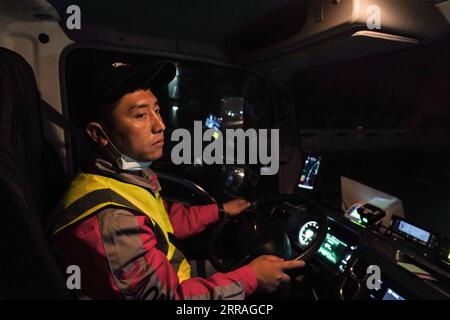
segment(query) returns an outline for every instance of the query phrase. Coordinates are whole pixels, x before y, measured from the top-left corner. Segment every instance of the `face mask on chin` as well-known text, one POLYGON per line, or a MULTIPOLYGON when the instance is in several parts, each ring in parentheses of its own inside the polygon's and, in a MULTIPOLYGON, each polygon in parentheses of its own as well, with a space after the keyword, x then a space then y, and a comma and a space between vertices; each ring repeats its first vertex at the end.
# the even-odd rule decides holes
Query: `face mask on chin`
POLYGON ((124 170, 133 171, 137 171, 149 168, 152 163, 151 161, 143 162, 138 161, 124 154, 123 154, 118 158, 116 159, 116 163, 120 169, 124 170))
POLYGON ((138 171, 149 168, 153 161, 138 161, 126 155, 119 151, 117 147, 112 143, 112 141, 100 125, 100 128, 109 143, 105 149, 110 156, 112 157, 117 165, 121 170, 134 171, 138 171))

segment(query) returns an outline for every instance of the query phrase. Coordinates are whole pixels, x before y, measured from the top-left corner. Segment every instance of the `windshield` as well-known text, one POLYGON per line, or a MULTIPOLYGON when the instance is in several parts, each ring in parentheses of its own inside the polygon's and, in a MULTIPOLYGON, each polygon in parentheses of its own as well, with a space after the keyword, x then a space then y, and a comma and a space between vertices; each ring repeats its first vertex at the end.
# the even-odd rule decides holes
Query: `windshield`
POLYGON ((450 46, 448 42, 422 47, 299 71, 293 78, 293 90, 296 100, 297 117, 304 151, 325 155, 323 165, 324 185, 333 186, 335 194, 339 192, 339 177, 343 175, 393 195, 403 200, 406 217, 412 221, 443 234, 449 235, 450 201, 450 63, 448 59, 450 52, 450 46))

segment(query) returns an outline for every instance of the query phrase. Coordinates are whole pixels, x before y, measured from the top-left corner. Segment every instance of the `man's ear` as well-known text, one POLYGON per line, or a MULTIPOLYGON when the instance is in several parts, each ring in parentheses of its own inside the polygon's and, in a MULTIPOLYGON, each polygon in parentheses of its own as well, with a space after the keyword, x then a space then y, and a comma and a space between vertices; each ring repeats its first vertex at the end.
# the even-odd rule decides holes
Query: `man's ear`
POLYGON ((105 147, 109 142, 100 124, 96 122, 91 122, 86 125, 85 130, 90 139, 97 145, 103 147, 105 147))

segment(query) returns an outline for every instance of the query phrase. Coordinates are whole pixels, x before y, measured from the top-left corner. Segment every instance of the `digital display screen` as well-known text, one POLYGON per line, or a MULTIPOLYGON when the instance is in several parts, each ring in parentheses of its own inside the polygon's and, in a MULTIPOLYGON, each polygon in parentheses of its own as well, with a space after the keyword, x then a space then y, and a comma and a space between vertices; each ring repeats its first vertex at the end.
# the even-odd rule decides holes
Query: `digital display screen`
POLYGON ((319 171, 320 163, 320 157, 312 156, 308 156, 306 160, 302 169, 301 174, 298 185, 299 188, 307 189, 312 190, 315 186, 315 182, 319 171))
POLYGON ((395 301, 401 301, 405 300, 404 298, 389 288, 388 288, 385 294, 382 299, 382 300, 395 301))
POLYGON ((400 221, 398 228, 401 231, 411 236, 424 242, 428 242, 428 241, 430 237, 430 233, 426 231, 412 225, 404 221, 400 221))
POLYGON ((319 249, 318 254, 327 262, 332 265, 337 267, 342 273, 345 268, 347 263, 351 256, 351 250, 354 248, 349 248, 349 246, 345 243, 333 235, 328 233, 325 240, 319 249))

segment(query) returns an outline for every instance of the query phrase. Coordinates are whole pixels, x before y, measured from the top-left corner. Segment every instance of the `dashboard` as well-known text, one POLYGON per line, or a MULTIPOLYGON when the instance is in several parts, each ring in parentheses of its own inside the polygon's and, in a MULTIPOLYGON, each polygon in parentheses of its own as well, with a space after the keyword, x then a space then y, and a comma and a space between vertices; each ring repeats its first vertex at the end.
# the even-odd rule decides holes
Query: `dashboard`
MULTIPOLYGON (((319 299, 331 299, 352 300, 356 299, 373 300, 446 299, 450 299, 450 277, 444 268, 439 267, 425 258, 414 246, 419 242, 424 244, 424 249, 430 248, 431 243, 437 243, 432 234, 403 220, 399 221, 394 219, 393 225, 389 232, 383 233, 368 227, 359 225, 346 218, 341 212, 327 211, 328 223, 326 237, 313 257, 308 263, 311 273, 311 288, 319 299), (402 231, 406 234, 400 238, 396 238, 402 231), (412 235, 416 237, 414 241, 408 240, 412 235), (398 234, 393 235, 393 231, 398 229, 398 234)), ((310 245, 317 236, 319 227, 314 215, 306 215, 307 208, 284 203, 271 213, 274 218, 284 221, 284 227, 291 242, 294 256, 310 245)))
MULTIPOLYGON (((267 207, 261 206, 261 212, 270 212, 271 221, 279 225, 290 241, 292 249, 292 258, 296 257, 316 239, 320 227, 318 223, 319 219, 312 208, 301 201, 308 197, 325 209, 328 225, 323 240, 315 254, 307 263, 304 277, 291 277, 300 289, 292 294, 291 299, 304 299, 303 292, 313 292, 313 299, 343 300, 370 299, 379 300, 444 299, 450 299, 450 241, 420 226, 398 217, 392 216, 392 223, 389 227, 377 228, 364 222, 363 218, 367 217, 369 222, 377 219, 378 215, 376 211, 365 208, 369 213, 356 211, 361 219, 350 219, 341 208, 334 206, 311 193, 317 189, 301 188, 302 195, 295 200, 297 193, 292 194, 294 201, 281 201, 275 206, 271 206, 269 201, 267 207), (374 277, 380 281, 375 281, 372 288, 369 281, 374 277), (374 266, 379 268, 379 273, 373 268, 374 266)), ((306 177, 303 181, 317 181, 318 175, 317 169, 320 158, 315 158, 317 165, 308 167, 302 174, 306 177)), ((203 239, 185 248, 201 248, 208 242, 203 239)), ((165 188, 173 191, 177 188, 165 188)), ((197 252, 189 254, 196 256, 197 252)), ((243 243, 236 241, 239 246, 243 243)))
MULTIPOLYGON (((358 247, 358 240, 357 236, 346 233, 334 220, 330 219, 327 233, 324 241, 317 252, 316 259, 318 259, 334 271, 340 273, 344 272, 352 256, 358 247)), ((300 227, 296 241, 294 240, 295 245, 300 248, 303 249, 310 245, 315 238, 317 234, 319 226, 317 221, 310 220, 300 227)))
MULTIPOLYGON (((309 263, 312 279, 310 285, 316 299, 333 299, 352 300, 356 299, 377 300, 446 299, 450 299, 450 240, 446 237, 435 233, 405 219, 401 200, 383 192, 341 176, 340 207, 334 201, 327 201, 321 196, 320 171, 322 157, 317 155, 307 155, 299 174, 298 182, 293 194, 313 199, 326 209, 328 221, 326 237, 309 263)), ((298 216, 305 216, 309 209, 296 205, 297 213, 287 207, 284 209, 298 218, 289 217, 286 221, 286 229, 294 248, 294 254, 308 247, 317 237, 319 229, 318 220, 314 218, 314 213, 307 215, 308 219, 303 219, 298 216)))

